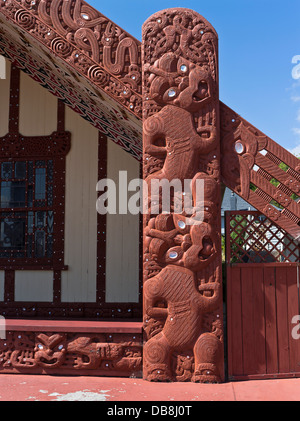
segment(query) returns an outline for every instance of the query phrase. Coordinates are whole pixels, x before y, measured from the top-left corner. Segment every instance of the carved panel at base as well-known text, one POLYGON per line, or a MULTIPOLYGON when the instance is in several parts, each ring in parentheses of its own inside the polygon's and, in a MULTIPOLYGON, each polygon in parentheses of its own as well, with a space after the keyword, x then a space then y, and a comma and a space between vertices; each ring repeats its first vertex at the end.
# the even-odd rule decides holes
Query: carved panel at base
POLYGON ((6 333, 6 339, 0 339, 0 373, 19 373, 54 374, 91 375, 133 377, 141 377, 142 363, 142 343, 140 334, 96 334, 86 333, 78 334, 67 332, 52 333, 48 332, 35 332, 11 331, 6 333))

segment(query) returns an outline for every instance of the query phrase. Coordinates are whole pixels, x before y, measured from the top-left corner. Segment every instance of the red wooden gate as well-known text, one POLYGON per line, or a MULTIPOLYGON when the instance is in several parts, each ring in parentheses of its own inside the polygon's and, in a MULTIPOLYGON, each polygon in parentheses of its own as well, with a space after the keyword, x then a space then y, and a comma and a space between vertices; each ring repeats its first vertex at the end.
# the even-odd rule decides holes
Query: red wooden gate
POLYGON ((229 380, 270 378, 300 376, 300 340, 292 335, 293 328, 297 329, 297 325, 292 323, 293 317, 299 315, 299 245, 281 229, 276 226, 258 212, 251 212, 231 211, 226 213, 226 248, 227 284, 227 329, 228 351, 228 376, 229 380))

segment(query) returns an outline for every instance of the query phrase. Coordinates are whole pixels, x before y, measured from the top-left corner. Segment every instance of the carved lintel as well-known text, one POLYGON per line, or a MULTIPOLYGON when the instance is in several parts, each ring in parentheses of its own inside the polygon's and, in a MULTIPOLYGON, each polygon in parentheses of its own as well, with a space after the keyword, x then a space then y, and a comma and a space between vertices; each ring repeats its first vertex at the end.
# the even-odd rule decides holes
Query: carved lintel
POLYGON ((66 331, 62 332, 8 331, 5 339, 0 339, 0 373, 10 373, 15 372, 22 373, 43 374, 100 375, 131 376, 139 377, 141 373, 142 351, 141 338, 127 334, 109 334, 99 333, 95 334, 87 333, 77 334, 66 331))

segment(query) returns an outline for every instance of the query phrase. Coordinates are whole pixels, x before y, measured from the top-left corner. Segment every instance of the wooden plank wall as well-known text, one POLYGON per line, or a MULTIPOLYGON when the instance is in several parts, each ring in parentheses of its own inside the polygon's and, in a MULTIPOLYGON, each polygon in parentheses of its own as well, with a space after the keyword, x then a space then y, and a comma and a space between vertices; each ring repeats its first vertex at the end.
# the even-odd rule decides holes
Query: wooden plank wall
POLYGON ((230 380, 257 378, 300 376, 300 340, 292 338, 292 318, 299 313, 298 273, 296 264, 257 264, 240 264, 227 268, 227 323, 228 345, 228 376, 230 380))
POLYGON ((73 111, 67 108, 65 129, 72 133, 72 145, 66 161, 66 197, 65 220, 65 264, 69 267, 67 271, 62 271, 62 302, 96 302, 96 273, 97 251, 97 218, 96 205, 97 195, 96 188, 98 172, 98 131, 73 111))
POLYGON ((57 130, 57 98, 51 94, 23 72, 21 72, 20 81, 20 101, 19 105, 20 109, 19 120, 19 125, 20 133, 26 136, 46 136, 57 130))
MULTIPOLYGON (((6 79, 1 79, 0 82, 0 137, 1 137, 7 134, 9 125, 9 109, 10 87, 10 67, 11 69, 10 62, 6 61, 6 79)), ((0 300, 3 301, 4 299, 4 271, 0 271, 0 300)))
POLYGON ((1 54, 0 56, 0 80, 2 80, 6 79, 7 75, 7 68, 6 61, 5 56, 4 58, 1 54))
POLYGON ((6 60, 6 79, 0 79, 0 138, 8 133, 9 113, 9 109, 10 87, 10 68, 11 68, 10 64, 11 63, 6 60))
MULTIPOLYGON (((48 135, 55 131, 57 127, 57 99, 25 74, 22 71, 20 77, 19 129, 22 134, 26 136, 48 135)), ((53 271, 25 271, 16 271, 15 276, 15 300, 26 302, 52 302, 53 298, 53 271)))
MULTIPOLYGON (((107 220, 106 224, 107 232, 106 255, 106 302, 139 302, 139 262, 140 244, 139 215, 132 215, 128 213, 123 215, 107 215, 107 220)), ((108 178, 115 181, 118 188, 119 171, 127 170, 129 182, 140 177, 140 164, 132 157, 111 141, 108 141, 108 170, 107 174, 108 178)))
MULTIPOLYGON (((69 108, 66 108, 65 129, 71 132, 71 149, 66 160, 65 256, 65 262, 69 270, 62 271, 61 288, 61 299, 63 303, 86 302, 96 302, 97 286, 97 218, 96 203, 98 194, 96 188, 98 177, 98 130, 69 108)), ((107 218, 106 273, 106 299, 110 302, 139 302, 139 215, 115 215, 107 218)), ((57 129, 57 99, 25 74, 21 72, 20 101, 20 132, 25 135, 48 135, 57 129)), ((53 271, 24 271, 16 271, 15 286, 15 299, 22 302, 51 302, 53 298, 53 271)), ((108 157, 108 177, 117 178, 118 170, 128 170, 129 178, 138 178, 140 167, 136 160, 109 140, 108 157)), ((8 133, 10 80, 10 64, 7 60, 6 80, 0 80, 0 137, 8 133)), ((0 272, 0 301, 4 299, 4 272, 0 272)))

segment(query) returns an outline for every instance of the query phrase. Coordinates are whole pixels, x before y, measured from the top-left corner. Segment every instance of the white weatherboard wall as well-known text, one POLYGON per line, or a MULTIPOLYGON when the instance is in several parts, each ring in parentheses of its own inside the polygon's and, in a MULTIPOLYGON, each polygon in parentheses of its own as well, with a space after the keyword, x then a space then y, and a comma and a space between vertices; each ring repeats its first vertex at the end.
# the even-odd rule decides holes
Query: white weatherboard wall
POLYGON ((80 116, 70 109, 66 108, 66 130, 71 131, 71 149, 67 157, 66 166, 66 196, 65 219, 65 264, 69 266, 68 270, 62 272, 62 302, 96 302, 97 252, 97 213, 96 208, 97 194, 96 189, 98 174, 98 131, 80 116))
MULTIPOLYGON (((98 178, 98 158, 102 159, 98 155, 98 130, 66 106, 66 122, 65 129, 71 132, 71 149, 66 159, 65 224, 65 260, 68 270, 62 271, 61 286, 61 302, 96 302, 97 265, 97 219, 96 202, 99 195, 96 190, 98 178)), ((106 302, 139 302, 139 215, 107 215, 106 251, 106 302)), ((26 136, 48 135, 57 129, 57 99, 44 88, 21 71, 20 100, 20 132, 26 136)), ((15 300, 23 302, 51 302, 53 298, 53 271, 45 270, 23 270, 15 272, 15 300)), ((108 144, 108 177, 118 181, 119 170, 128 170, 128 181, 134 178, 139 178, 139 163, 109 139, 108 144)), ((6 62, 6 79, 0 79, 0 137, 7 134, 9 123, 10 63, 6 62)), ((0 301, 4 300, 4 271, 0 271, 0 301)))
POLYGON ((9 116, 9 108, 10 86, 10 64, 7 60, 6 63, 6 79, 0 79, 0 137, 1 137, 7 134, 8 130, 9 116))
POLYGON ((5 57, 4 57, 0 55, 0 80, 6 79, 7 74, 7 70, 6 61, 5 57))
MULTIPOLYGON (((128 213, 124 215, 107 215, 107 221, 106 226, 107 230, 106 247, 106 302, 139 302, 139 243, 140 239, 139 235, 139 215, 132 215, 128 213)), ((108 167, 107 178, 115 181, 118 189, 119 171, 128 171, 128 182, 140 177, 140 165, 136 160, 111 141, 108 141, 108 167)))
POLYGON ((20 88, 20 131, 23 135, 28 136, 48 135, 57 130, 57 99, 44 88, 28 76, 21 71, 20 88))
MULTIPOLYGON (((4 136, 8 133, 9 119, 9 108, 10 86, 10 62, 6 60, 6 70, 5 79, 0 79, 0 137, 4 136)), ((0 301, 4 301, 4 271, 0 271, 0 301)))
POLYGON ((15 271, 15 301, 30 302, 53 302, 53 271, 42 271, 38 270, 36 271, 15 271))
MULTIPOLYGON (((57 99, 47 91, 21 71, 20 86, 20 100, 19 107, 20 111, 19 118, 19 127, 20 133, 26 136, 50 135, 57 127, 57 99)), ((26 302, 52 302, 53 298, 53 271, 41 271, 43 270, 31 271, 23 270, 15 272, 15 300, 26 302)))

